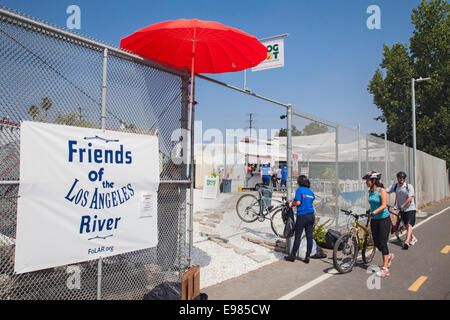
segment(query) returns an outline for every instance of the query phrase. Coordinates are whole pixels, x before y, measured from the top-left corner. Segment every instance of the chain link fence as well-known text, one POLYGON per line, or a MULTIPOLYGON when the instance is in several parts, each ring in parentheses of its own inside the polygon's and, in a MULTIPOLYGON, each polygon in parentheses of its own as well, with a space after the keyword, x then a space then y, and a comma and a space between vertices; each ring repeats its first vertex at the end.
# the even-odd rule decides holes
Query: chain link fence
MULTIPOLYGON (((367 197, 367 187, 361 177, 370 170, 382 172, 382 182, 386 188, 397 181, 396 173, 403 170, 408 174, 407 183, 414 184, 413 149, 375 136, 361 133, 360 129, 350 129, 301 112, 293 110, 292 129, 292 149, 293 157, 299 160, 293 164, 294 169, 298 167, 297 173, 307 175, 311 182, 311 187, 318 197, 315 203, 315 209, 318 216, 333 219, 335 227, 340 228, 348 224, 348 217, 339 213, 339 209, 358 208, 363 211, 368 206, 367 197)), ((450 195, 449 180, 445 161, 417 150, 417 158, 416 203, 420 207, 430 202, 442 200, 450 195)), ((394 205, 395 195, 389 194, 389 204, 394 205)), ((297 176, 294 171, 292 185, 295 191, 297 176)))
POLYGON ((188 189, 190 183, 186 163, 176 164, 172 161, 173 149, 180 141, 172 141, 172 133, 179 129, 188 129, 188 102, 189 76, 184 73, 162 67, 118 49, 72 33, 0 7, 0 120, 0 210, 0 300, 21 299, 142 299, 143 295, 157 285, 165 281, 179 281, 183 272, 189 267, 189 235, 186 229, 189 213, 186 204, 188 189), (65 266, 21 274, 14 274, 14 256, 20 156, 20 122, 24 120, 128 132, 139 134, 158 135, 160 146, 159 154, 160 186, 158 193, 158 246, 151 248, 69 266, 65 266))

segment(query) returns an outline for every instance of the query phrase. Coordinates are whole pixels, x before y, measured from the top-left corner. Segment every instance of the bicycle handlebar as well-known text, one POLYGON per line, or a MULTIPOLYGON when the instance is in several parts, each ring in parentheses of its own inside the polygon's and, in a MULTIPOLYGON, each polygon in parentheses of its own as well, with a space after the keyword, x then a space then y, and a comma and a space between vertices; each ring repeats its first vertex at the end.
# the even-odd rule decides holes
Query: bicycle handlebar
POLYGON ((342 209, 340 210, 345 213, 347 215, 351 215, 356 218, 363 217, 370 217, 374 215, 370 213, 370 210, 367 210, 365 214, 359 214, 361 215, 355 214, 350 210, 346 210, 342 209))

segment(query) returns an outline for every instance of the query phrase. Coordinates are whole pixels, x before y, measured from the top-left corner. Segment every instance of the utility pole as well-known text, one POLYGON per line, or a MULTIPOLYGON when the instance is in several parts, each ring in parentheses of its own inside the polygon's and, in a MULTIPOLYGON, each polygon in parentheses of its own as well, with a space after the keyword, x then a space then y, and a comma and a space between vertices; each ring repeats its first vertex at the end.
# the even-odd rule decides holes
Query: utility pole
MULTIPOLYGON (((249 157, 249 151, 250 147, 249 145, 251 141, 253 124, 253 118, 252 120, 253 114, 254 113, 250 113, 249 116, 249 127, 250 133, 248 139, 248 145, 246 145, 246 149, 247 149, 245 156, 245 170, 246 174, 245 187, 248 187, 248 181, 250 178, 248 175, 249 157)), ((244 140, 244 144, 245 146, 245 142, 244 140)))
MULTIPOLYGON (((250 135, 249 139, 251 139, 252 131, 252 125, 253 121, 252 119, 253 113, 250 113, 249 116, 249 123, 250 135)), ((250 140, 249 141, 250 143, 250 140)))
POLYGON ((417 152, 416 135, 416 117, 415 94, 415 82, 420 83, 419 82, 431 80, 431 77, 425 78, 420 77, 419 79, 412 78, 411 81, 411 87, 412 95, 411 93, 412 113, 412 126, 413 138, 412 136, 413 142, 413 165, 414 177, 413 181, 414 185, 413 184, 415 195, 415 203, 418 208, 419 204, 419 192, 417 184, 417 157, 416 150, 417 152))

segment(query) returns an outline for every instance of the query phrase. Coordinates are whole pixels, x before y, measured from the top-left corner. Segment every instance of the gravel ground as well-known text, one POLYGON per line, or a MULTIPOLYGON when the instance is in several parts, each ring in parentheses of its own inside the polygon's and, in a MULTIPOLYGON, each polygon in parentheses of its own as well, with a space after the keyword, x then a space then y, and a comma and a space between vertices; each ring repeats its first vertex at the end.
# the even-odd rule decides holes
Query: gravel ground
POLYGON ((243 193, 236 194, 228 193, 220 193, 217 199, 202 199, 202 190, 195 190, 194 197, 194 218, 203 217, 203 221, 208 221, 204 215, 224 211, 223 218, 215 227, 206 227, 223 239, 229 240, 227 243, 239 248, 254 251, 247 255, 238 254, 234 248, 227 248, 209 239, 203 235, 201 230, 205 230, 205 226, 198 221, 194 222, 194 238, 193 259, 192 263, 200 265, 201 269, 200 278, 200 287, 204 288, 241 275, 257 269, 267 264, 270 264, 283 258, 284 254, 243 239, 241 235, 247 235, 267 239, 277 239, 270 227, 270 221, 268 220, 262 222, 256 221, 252 223, 246 223, 241 221, 237 215, 235 208, 237 200, 243 193), (256 261, 250 257, 252 257, 259 261, 256 261))

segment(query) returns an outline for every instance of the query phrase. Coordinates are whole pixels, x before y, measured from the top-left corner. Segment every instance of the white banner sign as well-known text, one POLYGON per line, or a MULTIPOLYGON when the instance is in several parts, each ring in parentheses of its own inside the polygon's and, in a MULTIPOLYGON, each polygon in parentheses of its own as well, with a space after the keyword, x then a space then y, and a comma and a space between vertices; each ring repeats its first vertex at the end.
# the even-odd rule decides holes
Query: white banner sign
POLYGON ((203 189, 203 198, 216 199, 219 192, 219 179, 217 176, 216 178, 205 176, 204 184, 203 189))
POLYGON ((275 40, 261 43, 267 47, 267 58, 258 65, 252 68, 252 71, 257 71, 269 69, 273 68, 284 67, 284 39, 275 40))
POLYGON ((158 138, 153 136, 32 122, 21 122, 20 157, 20 182, 18 204, 15 261, 15 273, 21 273, 96 259, 156 246, 157 242, 157 194, 159 182, 159 157, 158 138))

